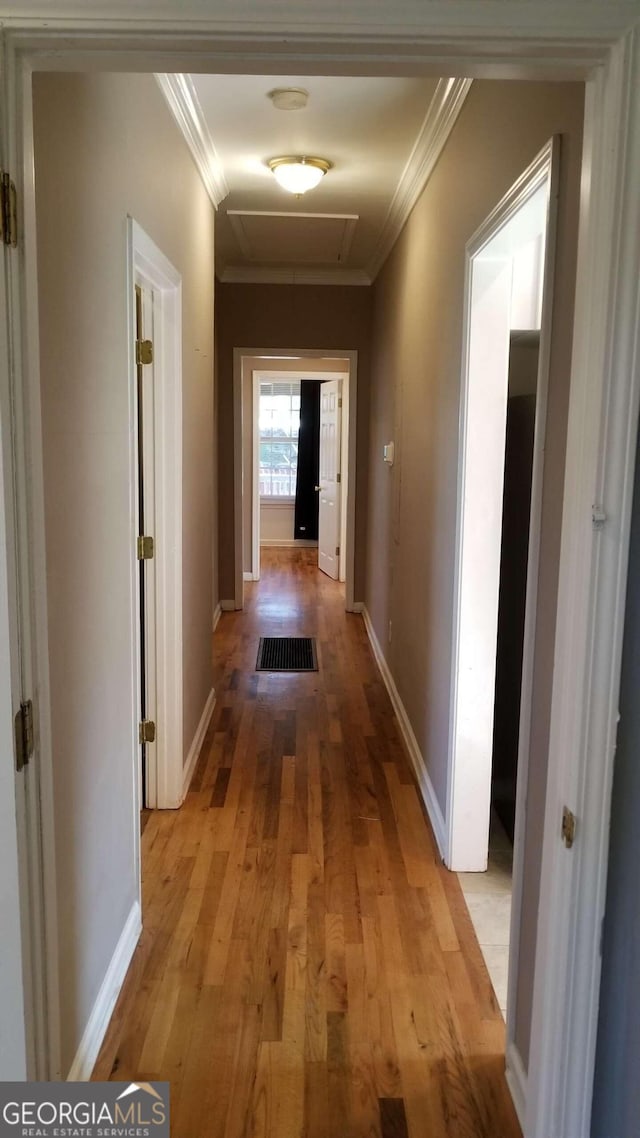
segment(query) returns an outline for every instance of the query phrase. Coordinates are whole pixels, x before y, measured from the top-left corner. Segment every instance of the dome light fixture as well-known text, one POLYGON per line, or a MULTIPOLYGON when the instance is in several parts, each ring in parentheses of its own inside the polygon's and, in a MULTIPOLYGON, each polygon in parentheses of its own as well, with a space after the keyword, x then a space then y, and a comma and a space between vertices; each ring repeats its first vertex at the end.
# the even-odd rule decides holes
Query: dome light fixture
POLYGON ((322 178, 332 167, 332 163, 322 158, 302 156, 283 156, 270 159, 267 164, 281 187, 291 193, 300 196, 318 185, 322 178))

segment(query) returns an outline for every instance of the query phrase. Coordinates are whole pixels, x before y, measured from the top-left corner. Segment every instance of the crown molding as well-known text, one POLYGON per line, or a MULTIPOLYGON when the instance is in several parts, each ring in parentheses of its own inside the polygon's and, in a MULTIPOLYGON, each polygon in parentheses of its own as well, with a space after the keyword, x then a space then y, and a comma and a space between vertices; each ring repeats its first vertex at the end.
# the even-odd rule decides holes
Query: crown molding
POLYGON ((185 139, 193 157, 206 189, 215 209, 230 192, 224 176, 222 164, 210 134, 195 88, 189 75, 181 74, 156 74, 155 77, 175 120, 185 139))
POLYGON ((254 266, 228 266, 218 274, 218 280, 222 283, 320 285, 370 286, 372 282, 367 272, 361 269, 311 269, 289 268, 273 269, 254 266))
POLYGON ((446 144, 459 115, 472 83, 470 79, 443 78, 439 81, 411 154, 404 169, 388 211, 378 243, 367 267, 368 276, 374 280, 395 244, 415 204, 426 185, 446 144))

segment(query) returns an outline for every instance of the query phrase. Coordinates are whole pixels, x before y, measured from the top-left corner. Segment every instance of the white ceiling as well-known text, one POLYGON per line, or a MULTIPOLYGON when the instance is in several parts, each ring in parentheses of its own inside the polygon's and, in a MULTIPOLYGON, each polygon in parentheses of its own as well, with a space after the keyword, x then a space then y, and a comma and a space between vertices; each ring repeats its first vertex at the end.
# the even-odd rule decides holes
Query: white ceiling
POLYGON ((353 77, 195 75, 157 77, 192 151, 218 210, 216 233, 216 266, 221 280, 321 281, 367 284, 375 277, 442 149, 468 91, 469 82, 418 78, 357 78, 353 77), (266 164, 266 160, 285 153, 324 157, 334 164, 317 188, 298 199, 280 188, 266 164), (306 108, 296 111, 278 111, 267 96, 275 87, 302 87, 310 93, 306 108))

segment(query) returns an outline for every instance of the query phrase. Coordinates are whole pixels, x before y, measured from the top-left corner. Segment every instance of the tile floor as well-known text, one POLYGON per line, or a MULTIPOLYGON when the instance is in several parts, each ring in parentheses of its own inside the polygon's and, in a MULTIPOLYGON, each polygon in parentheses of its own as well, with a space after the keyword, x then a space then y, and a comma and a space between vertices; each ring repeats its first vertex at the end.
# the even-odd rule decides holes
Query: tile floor
POLYGON ((498 818, 492 814, 490 834, 488 868, 485 873, 458 873, 459 880, 502 1014, 506 1015, 512 882, 512 845, 498 818))

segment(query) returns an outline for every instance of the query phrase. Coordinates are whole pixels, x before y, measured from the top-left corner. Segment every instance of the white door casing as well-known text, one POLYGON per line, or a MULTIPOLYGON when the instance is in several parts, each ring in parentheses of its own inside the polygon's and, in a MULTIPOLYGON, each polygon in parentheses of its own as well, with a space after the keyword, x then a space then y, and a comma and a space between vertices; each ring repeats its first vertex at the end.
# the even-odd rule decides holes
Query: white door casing
POLYGON ((318 568, 337 581, 340 574, 340 550, 339 546, 341 529, 340 507, 341 503, 341 427, 342 405, 341 395, 342 383, 340 379, 322 383, 320 412, 319 483, 316 489, 319 495, 318 568))
MULTIPOLYGON (((130 308, 130 343, 135 341, 134 284, 142 285, 145 304, 145 337, 149 326, 153 328, 153 364, 143 369, 145 389, 144 427, 145 529, 154 539, 154 559, 146 565, 147 597, 147 651, 149 662, 148 693, 156 730, 156 742, 148 747, 147 804, 161 808, 177 808, 183 797, 182 570, 182 346, 181 339, 182 317, 181 276, 142 228, 131 217, 128 221, 128 260, 130 308)), ((130 465, 132 557, 131 568, 132 610, 135 615, 131 653, 133 706, 140 708, 140 675, 139 578, 135 547, 138 519, 138 473, 135 354, 132 347, 130 359, 130 465)), ((138 722, 133 725, 132 751, 136 785, 134 823, 139 833, 138 811, 140 803, 138 722)))

